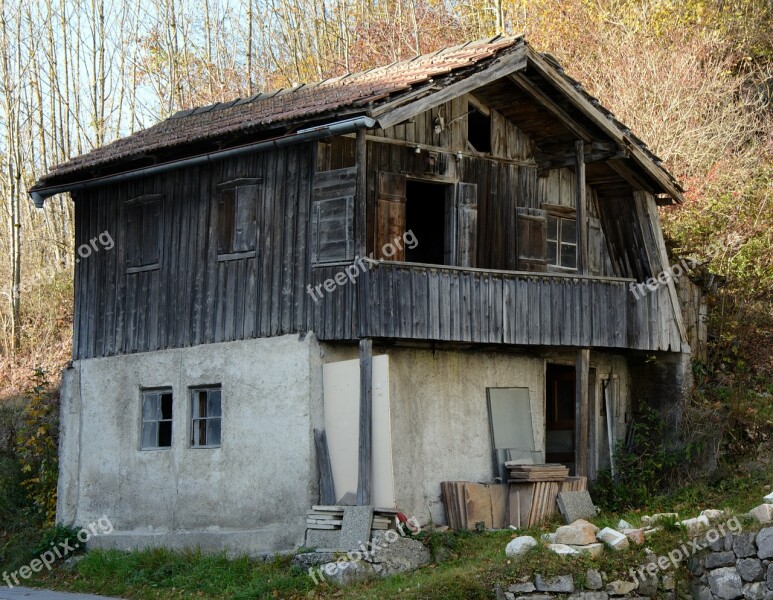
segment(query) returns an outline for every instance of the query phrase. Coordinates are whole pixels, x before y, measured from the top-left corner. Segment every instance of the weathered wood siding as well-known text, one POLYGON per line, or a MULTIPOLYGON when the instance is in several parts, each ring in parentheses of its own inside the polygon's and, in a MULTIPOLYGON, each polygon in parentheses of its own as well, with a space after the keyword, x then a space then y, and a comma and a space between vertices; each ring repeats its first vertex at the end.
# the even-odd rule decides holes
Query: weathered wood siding
MULTIPOLYGON (((367 295, 360 307, 360 336, 371 337, 523 345, 625 348, 680 351, 681 343, 673 318, 662 318, 671 311, 667 288, 662 286, 636 298, 629 288, 630 282, 610 279, 494 272, 384 262, 374 267, 358 284, 367 288, 367 295)), ((326 328, 323 333, 330 339, 346 339, 346 325, 326 328)), ((355 301, 349 295, 325 300, 338 305, 355 301)))
POLYGON ((243 157, 198 168, 175 171, 170 174, 117 184, 80 194, 76 199, 76 247, 107 230, 116 242, 111 251, 101 250, 78 262, 75 275, 74 358, 88 358, 306 331, 313 316, 314 303, 304 289, 310 278, 309 217, 315 149, 309 145, 243 157), (218 183, 241 178, 262 178, 258 215, 258 243, 256 257, 218 260, 215 221, 218 183), (146 194, 163 194, 161 259, 159 269, 127 274, 125 201, 146 194))

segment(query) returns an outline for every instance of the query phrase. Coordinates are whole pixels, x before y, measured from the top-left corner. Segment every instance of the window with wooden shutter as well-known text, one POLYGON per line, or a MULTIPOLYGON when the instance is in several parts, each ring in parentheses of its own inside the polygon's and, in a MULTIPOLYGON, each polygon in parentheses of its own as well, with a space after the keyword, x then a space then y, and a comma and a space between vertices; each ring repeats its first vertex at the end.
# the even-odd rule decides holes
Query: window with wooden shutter
POLYGON ((406 230, 406 198, 407 179, 405 175, 381 172, 378 177, 376 220, 375 259, 398 261, 405 261, 405 245, 401 243, 399 249, 394 245, 395 240, 402 240, 406 230), (390 256, 393 247, 395 251, 390 256))
POLYGON ((311 249, 312 263, 318 264, 350 261, 354 259, 354 201, 356 186, 356 167, 316 173, 314 178, 313 201, 311 219, 311 249))
POLYGON ((577 222, 575 209, 560 205, 551 205, 543 204, 547 215, 546 254, 548 267, 554 270, 577 270, 577 222))
POLYGON ((526 271, 545 271, 547 266, 546 256, 547 252, 546 242, 547 216, 544 210, 525 208, 517 208, 517 235, 518 269, 526 271))
POLYGON ((132 273, 151 270, 160 268, 162 233, 163 229, 162 208, 163 196, 158 194, 138 196, 127 201, 125 207, 126 236, 125 241, 125 252, 127 272, 132 273))
POLYGON ((222 260, 232 258, 242 258, 255 256, 258 240, 258 209, 261 190, 261 179, 240 179, 218 185, 219 192, 217 210, 217 232, 218 258, 222 260))

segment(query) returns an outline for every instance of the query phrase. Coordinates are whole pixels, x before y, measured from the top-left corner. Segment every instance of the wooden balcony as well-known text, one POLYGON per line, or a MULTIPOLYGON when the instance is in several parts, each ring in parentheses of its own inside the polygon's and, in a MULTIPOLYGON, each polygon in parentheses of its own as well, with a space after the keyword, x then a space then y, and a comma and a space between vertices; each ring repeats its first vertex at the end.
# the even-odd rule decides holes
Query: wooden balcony
MULTIPOLYGON (((355 284, 347 282, 324 296, 314 307, 315 331, 321 340, 342 340, 363 337, 537 346, 619 348, 680 351, 681 342, 667 288, 663 286, 638 298, 629 290, 632 280, 546 273, 512 272, 401 263, 383 262, 360 274, 355 284)), ((335 276, 345 266, 328 266, 314 269, 315 285, 335 276)))

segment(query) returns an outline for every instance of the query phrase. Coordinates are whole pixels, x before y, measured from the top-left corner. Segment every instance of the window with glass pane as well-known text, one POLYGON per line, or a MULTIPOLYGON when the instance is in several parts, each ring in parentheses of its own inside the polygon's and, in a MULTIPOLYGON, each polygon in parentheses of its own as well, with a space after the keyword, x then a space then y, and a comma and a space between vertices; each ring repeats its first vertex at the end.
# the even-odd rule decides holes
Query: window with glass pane
POLYGON ((191 443, 192 447, 219 447, 221 443, 221 388, 200 388, 191 390, 192 398, 192 420, 191 443))
POLYGON ((141 449, 146 450, 172 447, 172 425, 173 395, 171 390, 144 390, 142 396, 141 449))
POLYGON ((572 218, 564 218, 556 216, 548 215, 547 220, 547 260, 549 265, 572 269, 576 269, 576 221, 572 218))

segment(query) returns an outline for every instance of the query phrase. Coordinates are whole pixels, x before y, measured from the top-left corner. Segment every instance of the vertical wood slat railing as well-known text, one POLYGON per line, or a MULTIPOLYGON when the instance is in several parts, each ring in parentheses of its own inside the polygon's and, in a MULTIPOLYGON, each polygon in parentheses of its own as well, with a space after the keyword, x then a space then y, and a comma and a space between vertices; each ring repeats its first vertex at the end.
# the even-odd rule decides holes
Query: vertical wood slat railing
MULTIPOLYGON (((320 302, 316 312, 315 330, 320 339, 352 339, 360 337, 429 340, 500 344, 581 347, 600 347, 679 351, 681 346, 665 286, 636 297, 630 290, 631 281, 620 279, 495 271, 402 263, 383 262, 373 266, 357 285, 356 295, 352 285, 341 286, 320 302), (355 296, 359 298, 356 317, 351 319, 355 296)), ((324 270, 324 276, 332 276, 330 268, 324 270)))

